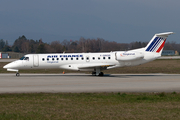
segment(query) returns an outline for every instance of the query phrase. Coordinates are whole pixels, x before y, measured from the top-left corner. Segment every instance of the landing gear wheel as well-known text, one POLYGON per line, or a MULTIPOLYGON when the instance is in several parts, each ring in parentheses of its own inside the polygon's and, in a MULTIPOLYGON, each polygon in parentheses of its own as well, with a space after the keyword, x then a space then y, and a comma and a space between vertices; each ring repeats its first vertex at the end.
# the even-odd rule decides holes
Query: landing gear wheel
POLYGON ((96 72, 91 72, 93 73, 91 74, 96 76, 96 72))
POLYGON ((105 73, 101 72, 100 71, 99 76, 104 76, 104 74, 105 73))
POLYGON ((16 73, 16 76, 19 77, 21 75, 18 73, 16 73))

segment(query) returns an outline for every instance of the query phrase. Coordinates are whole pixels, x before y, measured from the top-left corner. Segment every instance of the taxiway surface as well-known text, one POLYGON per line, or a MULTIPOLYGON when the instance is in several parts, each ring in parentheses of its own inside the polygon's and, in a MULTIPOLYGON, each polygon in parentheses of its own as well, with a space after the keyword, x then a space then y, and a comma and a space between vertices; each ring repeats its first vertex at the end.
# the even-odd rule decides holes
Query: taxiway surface
POLYGON ((77 73, 73 74, 21 74, 21 76, 16 78, 15 74, 0 74, 0 93, 27 93, 46 92, 50 93, 65 92, 72 92, 70 93, 79 92, 172 92, 177 91, 175 92, 180 92, 180 74, 116 74, 106 75, 102 77, 97 76, 93 76, 86 74, 82 74, 77 73))

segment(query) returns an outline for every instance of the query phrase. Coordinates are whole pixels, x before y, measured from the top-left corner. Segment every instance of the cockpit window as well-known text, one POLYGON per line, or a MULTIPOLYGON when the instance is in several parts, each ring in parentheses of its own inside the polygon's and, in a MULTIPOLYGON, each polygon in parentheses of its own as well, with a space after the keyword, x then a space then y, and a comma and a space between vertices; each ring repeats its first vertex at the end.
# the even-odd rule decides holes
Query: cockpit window
POLYGON ((26 57, 23 59, 29 61, 29 57, 26 57))
POLYGON ((22 60, 26 57, 22 57, 22 58, 19 59, 22 60))
POLYGON ((29 57, 24 57, 20 58, 20 60, 25 60, 29 61, 29 57))

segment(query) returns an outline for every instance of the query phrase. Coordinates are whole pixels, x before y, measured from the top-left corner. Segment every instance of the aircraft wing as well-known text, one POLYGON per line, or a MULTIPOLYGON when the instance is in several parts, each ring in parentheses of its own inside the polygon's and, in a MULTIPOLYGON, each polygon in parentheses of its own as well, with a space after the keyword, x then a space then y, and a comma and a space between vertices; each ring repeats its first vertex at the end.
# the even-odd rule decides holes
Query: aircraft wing
POLYGON ((82 64, 77 67, 80 69, 87 69, 98 68, 102 68, 106 69, 106 68, 111 66, 115 66, 117 64, 111 63, 99 63, 95 64, 97 63, 93 64, 92 63, 90 64, 82 64))

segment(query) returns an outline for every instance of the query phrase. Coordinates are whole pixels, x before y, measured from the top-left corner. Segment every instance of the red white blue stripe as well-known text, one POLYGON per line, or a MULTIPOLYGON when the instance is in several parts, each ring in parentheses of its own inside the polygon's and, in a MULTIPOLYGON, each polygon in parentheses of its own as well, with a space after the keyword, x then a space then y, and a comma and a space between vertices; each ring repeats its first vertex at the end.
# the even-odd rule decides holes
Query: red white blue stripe
POLYGON ((155 37, 153 41, 151 43, 146 50, 147 51, 151 52, 155 52, 159 53, 162 49, 164 46, 166 39, 164 41, 164 38, 160 37, 155 37))

